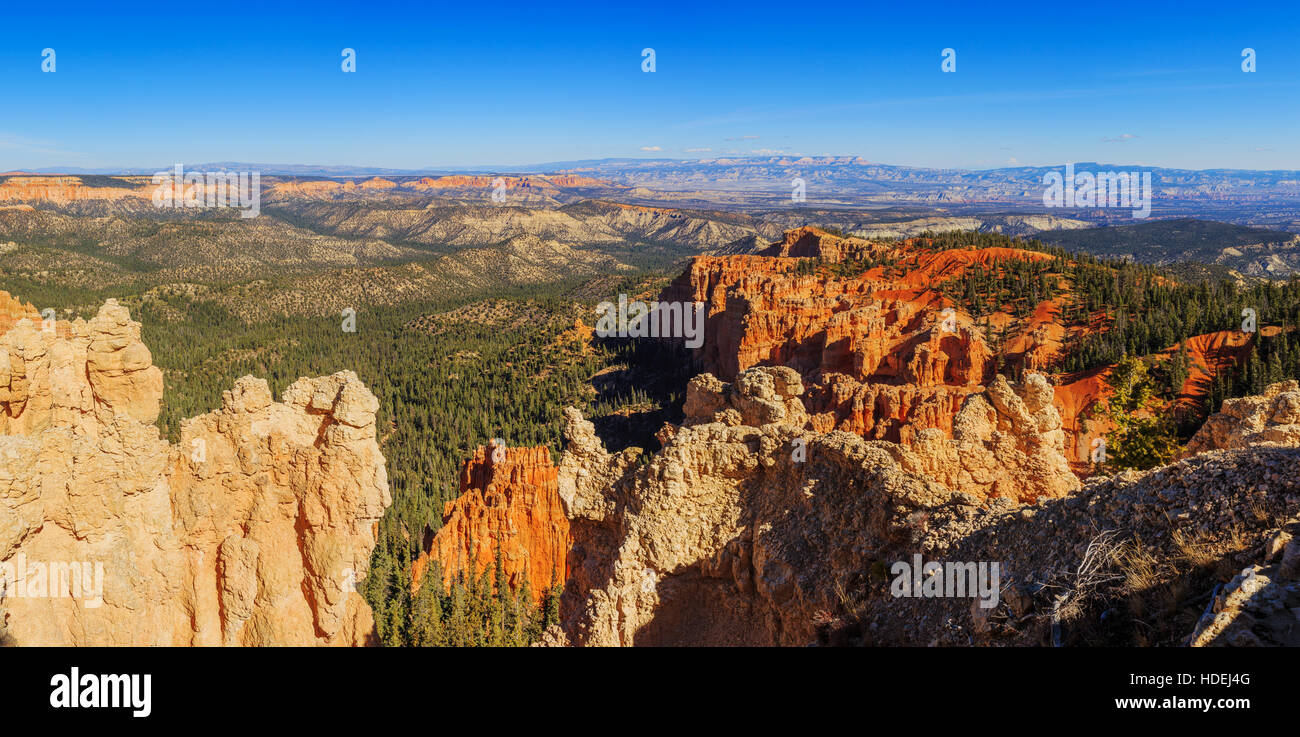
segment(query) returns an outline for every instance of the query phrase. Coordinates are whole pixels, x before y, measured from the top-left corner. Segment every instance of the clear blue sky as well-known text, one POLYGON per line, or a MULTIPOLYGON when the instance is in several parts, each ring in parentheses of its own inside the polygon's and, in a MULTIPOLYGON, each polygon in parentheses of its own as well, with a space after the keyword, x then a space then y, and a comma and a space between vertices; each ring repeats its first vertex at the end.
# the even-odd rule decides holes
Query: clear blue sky
POLYGON ((98 168, 224 161, 417 167, 520 164, 601 157, 700 157, 771 152, 856 155, 884 163, 978 168, 1088 161, 1182 167, 1300 168, 1300 2, 1262 3, 993 3, 889 2, 673 3, 652 1, 591 4, 489 1, 445 6, 364 2, 302 4, 173 2, 154 4, 8 3, 0 27, 0 170, 58 166, 98 168), (339 70, 344 46, 358 51, 356 74, 339 70), (1257 50, 1258 72, 1241 72, 1242 48, 1257 50), (945 46, 957 51, 957 73, 939 71, 945 46), (641 49, 656 49, 657 72, 641 72, 641 49), (41 73, 41 50, 55 48, 57 72, 41 73))

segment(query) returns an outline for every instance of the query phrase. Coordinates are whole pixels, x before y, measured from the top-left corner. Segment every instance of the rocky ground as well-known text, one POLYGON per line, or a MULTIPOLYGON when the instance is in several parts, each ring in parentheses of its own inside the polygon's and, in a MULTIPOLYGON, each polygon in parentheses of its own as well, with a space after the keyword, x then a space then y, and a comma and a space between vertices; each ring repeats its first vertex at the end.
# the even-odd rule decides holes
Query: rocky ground
POLYGON ((1189 644, 1196 646, 1300 646, 1300 541, 1296 537, 1300 532, 1300 521, 1292 520, 1288 526, 1268 539, 1259 563, 1249 565, 1229 582, 1215 589, 1210 603, 1189 639, 1189 644))

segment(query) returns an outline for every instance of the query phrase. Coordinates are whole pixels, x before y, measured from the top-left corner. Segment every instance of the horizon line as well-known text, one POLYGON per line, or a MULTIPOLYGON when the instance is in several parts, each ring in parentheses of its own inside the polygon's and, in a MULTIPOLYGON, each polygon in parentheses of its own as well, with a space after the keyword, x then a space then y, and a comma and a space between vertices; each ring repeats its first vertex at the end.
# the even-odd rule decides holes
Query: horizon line
MULTIPOLYGON (((518 164, 484 165, 442 165, 408 168, 356 164, 290 163, 269 163, 232 160, 201 162, 194 167, 228 168, 234 166, 250 167, 259 170, 278 170, 286 172, 292 169, 325 171, 334 170, 338 173, 310 175, 316 176, 337 177, 386 174, 393 176, 463 175, 472 173, 501 174, 519 173, 538 174, 563 172, 579 166, 617 163, 642 164, 664 163, 699 164, 728 161, 774 162, 784 160, 836 159, 843 163, 856 162, 860 165, 924 171, 985 172, 1049 169, 1068 166, 1090 165, 1120 169, 1155 170, 1202 172, 1300 173, 1300 169, 1277 168, 1259 169, 1240 167, 1187 168, 1139 163, 1120 164, 1091 161, 1071 161, 1037 165, 1021 164, 990 167, 923 166, 872 161, 856 155, 824 154, 804 154, 800 155, 723 155, 703 158, 645 157, 611 157, 518 164)), ((2 170, 0 176, 137 176, 172 170, 176 163, 165 167, 133 166, 99 167, 55 166, 2 170)), ((271 176, 300 176, 309 174, 282 173, 271 176)))

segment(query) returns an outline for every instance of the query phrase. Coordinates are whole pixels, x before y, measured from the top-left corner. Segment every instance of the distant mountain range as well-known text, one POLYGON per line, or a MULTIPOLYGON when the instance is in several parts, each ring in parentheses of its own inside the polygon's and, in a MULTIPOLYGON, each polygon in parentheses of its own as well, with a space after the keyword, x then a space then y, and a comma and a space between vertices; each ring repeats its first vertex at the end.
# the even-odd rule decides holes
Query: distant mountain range
MULTIPOLYGON (((186 164, 188 170, 254 170, 269 175, 294 176, 425 176, 452 173, 530 173, 599 172, 601 176, 633 182, 641 178, 682 176, 711 172, 744 172, 768 179, 783 179, 788 173, 799 172, 826 177, 838 176, 846 180, 943 184, 1002 182, 1041 185, 1044 173, 1061 170, 1065 165, 984 169, 930 168, 878 163, 857 157, 831 156, 767 156, 759 157, 721 157, 701 159, 610 158, 513 165, 435 166, 412 168, 391 168, 353 165, 281 164, 229 161, 186 164)), ((1111 170, 1149 172, 1170 185, 1191 186, 1215 183, 1237 186, 1247 184, 1300 187, 1300 170, 1255 170, 1226 168, 1195 170, 1112 163, 1073 162, 1077 171, 1111 170)), ((29 173, 56 174, 143 175, 172 168, 174 161, 151 166, 88 168, 60 166, 32 169, 29 173)))
MULTIPOLYGON (((984 214, 1048 215, 1100 224, 1133 224, 1132 208, 1047 207, 1044 203, 1045 175, 1066 167, 1015 167, 981 170, 912 167, 875 163, 856 157, 765 156, 698 159, 603 159, 502 167, 436 167, 408 169, 339 165, 270 164, 229 161, 185 164, 186 171, 258 171, 264 175, 305 179, 357 177, 413 178, 454 174, 502 175, 571 174, 599 179, 628 190, 626 201, 645 203, 672 201, 676 206, 715 207, 730 209, 851 208, 912 208, 915 213, 965 217, 984 214)), ((1196 218, 1300 232, 1300 171, 1224 169, 1193 170, 1110 163, 1075 162, 1075 172, 1151 173, 1151 219, 1196 218)), ((173 164, 125 169, 85 169, 55 167, 39 173, 147 175, 170 168, 173 164)))

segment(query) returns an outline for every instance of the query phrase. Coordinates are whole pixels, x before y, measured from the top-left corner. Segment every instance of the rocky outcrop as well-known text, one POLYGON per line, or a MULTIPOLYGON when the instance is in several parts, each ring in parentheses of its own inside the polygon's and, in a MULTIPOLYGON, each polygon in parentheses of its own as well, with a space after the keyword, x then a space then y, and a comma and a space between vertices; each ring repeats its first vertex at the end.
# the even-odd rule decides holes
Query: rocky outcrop
MULTIPOLYGON (((657 436, 663 448, 646 462, 638 448, 611 454, 576 410, 566 410, 566 449, 559 471, 559 492, 572 523, 571 575, 562 600, 562 626, 545 637, 548 644, 604 645, 669 644, 794 645, 851 641, 882 644, 1092 644, 1097 636, 1086 622, 1118 617, 1111 602, 1132 597, 1135 613, 1153 590, 1191 590, 1216 566, 1233 566, 1300 504, 1295 448, 1278 447, 1292 433, 1294 385, 1272 388, 1267 396, 1224 407, 1230 418, 1209 427, 1204 449, 1220 448, 1154 471, 1079 481, 1069 461, 1087 462, 1088 440, 1107 428, 1079 421, 1106 394, 1105 371, 1079 375, 1059 387, 1031 368, 1049 364, 1064 339, 1056 302, 1042 302, 1000 342, 1003 359, 1023 380, 1013 384, 998 372, 986 336, 992 321, 976 326, 933 287, 975 265, 988 270, 1006 258, 1042 259, 1047 255, 999 248, 934 251, 908 246, 896 248, 801 228, 759 254, 697 258, 660 299, 706 303, 705 339, 695 355, 706 371, 688 383, 681 426, 666 425, 657 436), (893 565, 915 558, 1002 569, 986 603, 964 596, 901 596, 891 584, 893 565)), ((1130 641, 1177 645, 1185 633, 1167 601, 1156 620, 1133 625, 1130 641)), ((903 592, 930 587, 918 571, 903 592)))
MULTIPOLYGON (((964 400, 992 379, 996 363, 985 332, 936 288, 973 266, 988 268, 1003 260, 1046 260, 1047 254, 1008 248, 928 251, 922 244, 885 244, 835 236, 808 226, 787 232, 783 240, 752 255, 697 256, 686 271, 664 290, 661 300, 706 304, 705 339, 695 355, 703 370, 729 381, 752 366, 783 365, 799 371, 809 388, 804 400, 813 427, 822 431, 838 429, 868 438, 911 444, 917 431, 935 427, 949 434, 964 400), (807 258, 829 265, 860 264, 857 275, 826 276, 806 272, 807 258)), ((1060 342, 1049 340, 1050 310, 1042 310, 1005 340, 1009 366, 1046 365, 1060 342)))
POLYGON ((120 431, 131 423, 150 425, 157 419, 162 391, 162 373, 153 364, 149 350, 140 340, 140 325, 130 320, 128 310, 110 299, 93 320, 68 322, 44 321, 28 312, 0 337, 0 435, 33 435, 50 428, 68 428, 79 434, 96 437, 109 431, 120 431))
MULTIPOLYGON (((20 319, 28 319, 34 322, 40 320, 41 318, 35 307, 20 300, 4 292, 0 292, 0 334, 9 331, 20 319)), ((8 244, 0 244, 0 254, 3 254, 8 244)))
POLYGON ((1300 461, 1300 448, 1263 445, 1202 453, 1150 471, 1089 479, 1077 494, 1019 508, 999 501, 983 507, 956 505, 931 511, 917 550, 928 560, 999 562, 1002 593, 997 606, 985 611, 962 599, 890 599, 891 606, 868 607, 861 615, 873 637, 910 644, 1070 644, 1098 644, 1087 637, 1101 637, 1104 644, 1182 644, 1186 630, 1176 630, 1186 616, 1194 620, 1205 600, 1189 594, 1179 606, 1179 592, 1193 591, 1216 568, 1241 571, 1240 559, 1262 549, 1281 524, 1300 510, 1300 480, 1292 471, 1300 461), (1146 619, 1123 634, 1122 618, 1141 614, 1143 600, 1163 607, 1146 609, 1146 619), (1149 640, 1151 629, 1168 629, 1164 640, 1149 640))
POLYGON ((695 378, 688 388, 683 426, 666 426, 659 435, 664 448, 643 467, 635 448, 611 455, 576 409, 566 409, 566 451, 559 471, 559 491, 573 524, 574 544, 570 579, 563 599, 566 639, 576 644, 803 644, 814 638, 818 613, 837 610, 837 591, 852 584, 883 551, 909 541, 924 510, 956 503, 979 505, 1001 497, 1011 503, 1057 497, 1079 488, 1061 453, 1059 420, 1050 404, 1051 388, 1037 375, 1015 389, 1001 379, 985 395, 973 395, 959 413, 953 439, 938 431, 926 431, 911 448, 841 432, 820 433, 807 429, 800 376, 788 366, 745 370, 729 385, 708 374, 695 378))
POLYGON ((936 429, 920 431, 910 449, 917 462, 904 464, 906 468, 922 473, 953 489, 981 498, 1000 498, 1031 504, 1045 498, 1058 498, 1078 490, 1080 483, 1071 471, 1065 453, 1065 438, 1059 414, 1052 403, 1053 389, 1041 374, 1026 373, 1023 381, 1014 387, 999 374, 983 393, 970 395, 956 416, 951 437, 936 429))
POLYGON ((1213 592, 1211 601, 1188 641, 1192 647, 1219 646, 1252 647, 1267 646, 1300 646, 1300 538, 1300 521, 1292 520, 1286 527, 1275 534, 1266 543, 1262 560, 1245 568, 1229 582, 1213 592))
POLYGON ((547 447, 511 448, 496 444, 479 448, 461 470, 460 495, 446 506, 442 524, 428 548, 413 564, 413 587, 419 588, 429 566, 436 560, 442 571, 446 586, 459 576, 478 576, 493 567, 498 550, 501 554, 504 573, 515 587, 526 581, 539 602, 552 587, 565 580, 570 542, 569 521, 562 508, 558 493, 557 472, 547 447))
POLYGON ((0 337, 0 578, 0 625, 9 641, 22 645, 366 645, 374 631, 369 608, 355 588, 367 571, 376 523, 390 502, 384 461, 375 439, 376 399, 351 372, 294 382, 275 403, 266 381, 245 376, 226 392, 220 409, 184 422, 177 447, 163 441, 155 425, 162 393, 162 378, 125 307, 110 300, 93 319, 45 326, 24 318, 0 337))
POLYGON ((811 227, 800 227, 786 232, 782 240, 758 251, 758 255, 770 257, 799 258, 817 258, 829 263, 837 264, 849 259, 877 258, 890 250, 888 246, 855 238, 844 238, 833 236, 819 229, 811 227))
POLYGON ((1252 396, 1225 400, 1219 412, 1209 417, 1186 447, 1185 454, 1189 455, 1216 449, 1240 448, 1263 443, 1278 443, 1286 445, 1300 445, 1300 385, 1294 379, 1268 386, 1263 396, 1252 396))
POLYGON ((1271 445, 1205 453, 1150 472, 1093 479, 1081 487, 1066 465, 1050 385, 1033 373, 1019 386, 1000 380, 964 402, 950 438, 937 431, 921 432, 911 448, 837 431, 822 434, 805 428, 798 372, 779 367, 749 369, 729 385, 707 374, 691 381, 683 426, 665 426, 662 450, 643 465, 636 448, 610 454, 577 410, 565 410, 567 447, 559 471, 559 492, 573 525, 572 572, 562 600, 562 629, 546 638, 553 645, 800 645, 831 642, 894 644, 1043 644, 1070 639, 1099 587, 1129 580, 1142 559, 1142 587, 1160 586, 1183 574, 1174 564, 1192 550, 1213 557, 1254 545, 1300 505, 1299 449, 1271 445), (891 567, 918 554, 927 560, 1000 565, 1000 593, 985 609, 970 596, 898 597, 891 587, 891 567))

